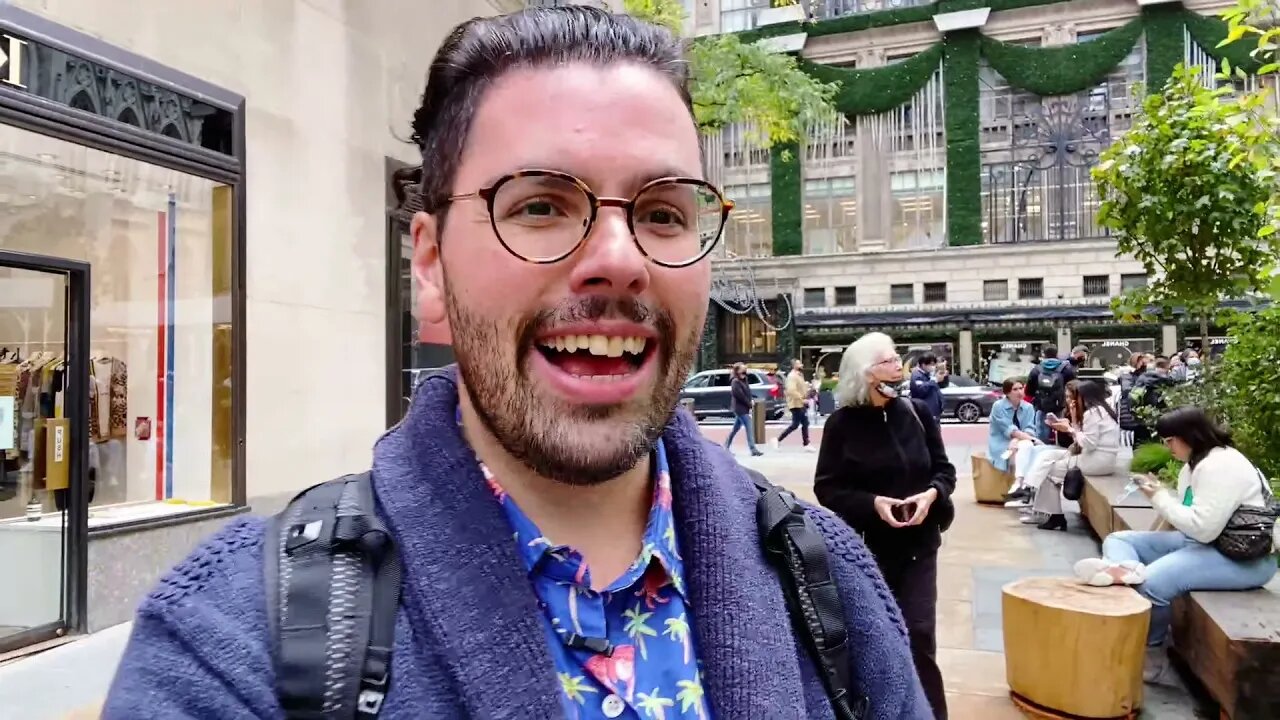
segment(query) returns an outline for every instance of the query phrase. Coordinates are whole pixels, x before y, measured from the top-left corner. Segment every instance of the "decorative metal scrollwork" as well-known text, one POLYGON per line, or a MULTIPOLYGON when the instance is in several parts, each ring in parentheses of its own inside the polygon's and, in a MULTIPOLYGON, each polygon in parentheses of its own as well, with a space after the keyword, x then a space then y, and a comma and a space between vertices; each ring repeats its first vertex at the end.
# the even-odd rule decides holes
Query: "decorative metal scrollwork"
POLYGON ((743 258, 730 253, 725 260, 713 269, 710 298, 728 312, 737 315, 755 314, 765 326, 774 331, 781 331, 788 327, 793 319, 793 309, 788 296, 775 279, 776 301, 775 307, 771 310, 763 298, 753 269, 743 258))

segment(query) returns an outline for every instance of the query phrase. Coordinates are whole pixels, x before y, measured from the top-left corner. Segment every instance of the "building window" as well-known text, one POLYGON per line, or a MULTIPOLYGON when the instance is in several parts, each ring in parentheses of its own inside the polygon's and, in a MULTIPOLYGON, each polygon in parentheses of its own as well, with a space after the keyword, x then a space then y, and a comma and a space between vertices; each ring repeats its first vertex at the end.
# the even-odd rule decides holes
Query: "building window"
POLYGON ((945 303, 947 300, 947 284, 944 282, 934 282, 932 283, 924 283, 923 294, 923 301, 926 303, 945 303))
POLYGON ((815 13, 822 19, 833 19, 857 14, 904 7, 931 4, 936 0, 824 0, 819 3, 812 3, 816 6, 815 13))
POLYGON ((1083 276, 1083 295, 1086 297, 1095 297, 1108 296, 1110 293, 1110 276, 1106 275, 1083 276))
POLYGON ((754 29, 757 25, 759 15, 761 10, 771 7, 770 0, 720 0, 721 22, 720 30, 723 34, 754 29))
POLYGON ((835 288, 835 302, 836 306, 845 307, 857 306, 857 296, 856 287, 852 286, 846 287, 839 287, 835 288))
POLYGON ((892 284, 890 290, 890 302, 895 305, 906 304, 913 304, 915 301, 913 284, 892 284))
POLYGON ((890 246, 894 248, 934 248, 942 246, 945 239, 945 229, 943 225, 945 201, 945 170, 940 168, 892 172, 890 178, 893 212, 890 231, 890 246))
POLYGON ((1121 274, 1121 292, 1127 292, 1148 286, 1148 276, 1144 273, 1139 273, 1135 274, 1121 274))
POLYGON ((1020 300, 1037 299, 1042 299, 1044 294, 1043 278, 1023 278, 1018 280, 1018 295, 1020 300))
POLYGON ((827 306, 825 298, 826 293, 825 288, 805 288, 803 292, 803 302, 805 308, 818 308, 827 306))
POLYGON ((726 253, 740 257, 767 257, 772 255, 772 212, 769 155, 754 138, 755 134, 745 125, 732 125, 707 140, 705 151, 706 157, 720 160, 719 167, 711 168, 711 176, 724 190, 725 195, 737 204, 724 229, 723 246, 726 253))
MULTIPOLYGON (((1041 97, 1011 87, 1006 80, 985 63, 980 67, 981 183, 983 237, 986 243, 1003 243, 1101 237, 1108 233, 1095 220, 1100 201, 1090 173, 1100 153, 1128 128, 1141 100, 1133 88, 1144 80, 1145 42, 1140 39, 1131 53, 1101 84, 1070 96, 1041 97)), ((1085 34, 1078 39, 1083 43, 1097 36, 1085 34)))
POLYGON ((1008 287, 1008 281, 1003 278, 998 280, 988 280, 984 281, 983 290, 983 297, 984 301, 1007 301, 1009 296, 1008 287))
MULTIPOLYGON (((881 176, 874 185, 868 177, 866 187, 876 187, 880 193, 887 192, 891 210, 885 234, 889 247, 897 249, 924 249, 942 247, 945 243, 945 186, 946 146, 942 80, 940 67, 921 90, 903 105, 888 112, 862 118, 860 122, 871 147, 887 161, 880 165, 886 169, 888 177, 881 176)), ((890 62, 902 60, 891 57, 890 62)))
POLYGON ((833 123, 812 126, 809 130, 803 165, 804 182, 804 251, 805 255, 850 252, 856 250, 858 213, 856 185, 856 133, 854 124, 840 117, 833 123))

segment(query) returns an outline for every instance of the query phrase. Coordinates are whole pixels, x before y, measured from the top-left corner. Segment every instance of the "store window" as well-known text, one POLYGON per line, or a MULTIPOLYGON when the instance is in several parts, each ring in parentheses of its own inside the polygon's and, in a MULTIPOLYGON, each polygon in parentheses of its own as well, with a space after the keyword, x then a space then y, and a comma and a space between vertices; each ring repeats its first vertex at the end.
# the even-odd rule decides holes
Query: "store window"
POLYGON ((720 32, 725 33, 736 32, 754 29, 757 25, 760 11, 770 7, 771 0, 720 0, 721 20, 720 32))
MULTIPOLYGON (((982 175, 981 188, 983 215, 981 226, 986 244, 1101 237, 1107 234, 1095 219, 1101 202, 1090 174, 1101 152, 1129 127, 1142 99, 1135 88, 1144 81, 1145 43, 1141 39, 1127 58, 1098 85, 1070 96, 1042 97, 1013 87, 984 61, 979 71, 982 175)), ((1077 41, 1084 44, 1100 33, 1081 34, 1077 41)), ((1039 40, 1019 43, 1038 47, 1039 40)))
POLYGON ((923 302, 928 303, 945 303, 947 300, 947 284, 944 282, 934 282, 932 283, 924 283, 923 292, 923 302))
MULTIPOLYGON (((739 359, 752 356, 774 356, 777 352, 777 333, 754 313, 749 313, 742 315, 723 313, 721 317, 721 357, 726 360, 739 359)), ((765 317, 776 317, 776 300, 765 300, 765 317)))
POLYGON ((1123 367, 1128 367, 1130 358, 1133 353, 1141 352, 1154 354, 1156 350, 1156 338, 1146 338, 1106 339, 1092 339, 1084 338, 1075 342, 1088 348, 1089 354, 1089 359, 1087 367, 1109 371, 1114 371, 1123 367))
POLYGON ((857 305, 857 289, 853 286, 847 286, 845 287, 839 287, 835 288, 835 302, 836 306, 849 307, 857 305))
MULTIPOLYGON (((91 503, 90 524, 134 521, 232 502, 232 318, 230 298, 232 200, 229 187, 204 179, 0 124, 0 220, 5 223, 0 249, 80 260, 90 264, 88 480, 91 503)), ((28 287, 30 302, 0 301, 0 346, 5 354, 4 366, 20 378, 13 391, 18 443, 7 451, 6 467, 17 471, 0 507, 0 520, 63 510, 68 486, 64 470, 49 463, 41 431, 59 424, 65 402, 63 341, 64 297, 28 287)))
POLYGON ((705 153, 713 165, 710 169, 709 178, 720 186, 727 197, 736 203, 723 232, 723 246, 726 254, 741 257, 766 257, 772 255, 772 213, 769 151, 761 146, 757 134, 748 126, 737 124, 725 128, 719 134, 707 139, 705 153))
POLYGON ((826 302, 825 298, 826 292, 825 288, 806 288, 803 292, 803 297, 804 307, 809 308, 821 308, 826 306, 826 302))
POLYGON ((768 184, 728 186, 724 193, 736 203, 724 230, 724 242, 728 253, 740 257, 767 257, 772 255, 772 226, 771 189, 768 184))
POLYGON ((1046 340, 1011 340, 1009 341, 982 341, 978 342, 979 362, 979 375, 991 383, 1000 384, 1006 378, 1015 377, 1026 378, 1042 357, 1043 348, 1052 343, 1046 340))

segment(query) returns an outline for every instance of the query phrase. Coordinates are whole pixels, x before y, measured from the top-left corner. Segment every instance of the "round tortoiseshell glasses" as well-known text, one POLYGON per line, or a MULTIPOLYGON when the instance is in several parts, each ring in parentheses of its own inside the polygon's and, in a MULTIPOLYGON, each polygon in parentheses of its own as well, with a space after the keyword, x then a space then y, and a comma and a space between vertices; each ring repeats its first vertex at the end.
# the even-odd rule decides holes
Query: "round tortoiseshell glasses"
POLYGON ((449 196, 449 202, 478 198, 486 203, 493 231, 504 248, 516 257, 532 263, 545 264, 558 262, 573 254, 586 241, 601 207, 623 208, 633 238, 641 252, 655 264, 672 268, 689 266, 705 257, 718 241, 733 205, 714 185, 699 179, 680 177, 658 178, 643 185, 632 199, 597 196, 582 180, 560 171, 531 169, 514 172, 474 192, 449 196))

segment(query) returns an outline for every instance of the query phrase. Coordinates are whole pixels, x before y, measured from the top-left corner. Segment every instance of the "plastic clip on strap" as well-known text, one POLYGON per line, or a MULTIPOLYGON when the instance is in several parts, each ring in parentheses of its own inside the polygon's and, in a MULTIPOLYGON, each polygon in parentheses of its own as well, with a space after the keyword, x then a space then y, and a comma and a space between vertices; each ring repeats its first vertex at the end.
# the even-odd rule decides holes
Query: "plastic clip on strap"
POLYGON ((838 720, 863 720, 868 708, 868 698, 852 693, 849 669, 848 639, 842 604, 837 588, 831 577, 825 542, 793 495, 774 486, 758 473, 747 470, 761 494, 757 507, 757 520, 763 546, 783 585, 789 611, 795 623, 802 632, 809 651, 817 665, 838 720))

